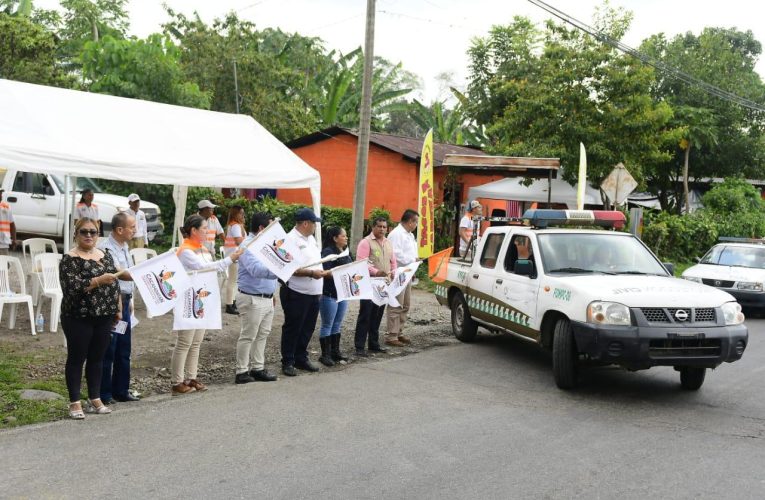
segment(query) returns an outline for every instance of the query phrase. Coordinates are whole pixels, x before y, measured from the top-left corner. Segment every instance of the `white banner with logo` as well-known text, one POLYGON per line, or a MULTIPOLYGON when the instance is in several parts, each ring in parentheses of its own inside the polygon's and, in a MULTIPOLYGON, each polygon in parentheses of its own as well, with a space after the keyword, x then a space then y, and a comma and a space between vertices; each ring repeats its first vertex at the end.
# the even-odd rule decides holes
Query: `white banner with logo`
POLYGON ((336 267, 332 269, 332 276, 337 292, 337 301, 350 300, 372 299, 373 295, 371 279, 369 274, 367 261, 363 260, 336 267))
POLYGON ((148 317, 159 316, 174 308, 181 292, 190 285, 189 277, 177 256, 172 252, 167 252, 132 267, 128 270, 140 295, 147 309, 148 317))
POLYGON ((380 306, 389 305, 393 307, 399 307, 400 305, 395 296, 390 296, 388 292, 388 282, 386 278, 380 277, 371 278, 372 294, 371 300, 377 305, 380 306))
POLYGON ((403 292, 414 276, 421 262, 422 261, 417 261, 406 266, 403 266, 396 269, 393 279, 388 287, 388 294, 394 298, 399 296, 401 292, 403 292))
POLYGON ((193 272, 190 276, 190 284, 180 292, 181 298, 177 301, 174 312, 173 330, 209 329, 214 330, 222 328, 221 305, 221 296, 216 271, 193 272))
POLYGON ((267 228, 251 243, 243 242, 248 247, 248 251, 253 253, 269 270, 285 283, 299 267, 303 267, 306 258, 297 246, 288 239, 286 233, 280 223, 274 222, 267 228))

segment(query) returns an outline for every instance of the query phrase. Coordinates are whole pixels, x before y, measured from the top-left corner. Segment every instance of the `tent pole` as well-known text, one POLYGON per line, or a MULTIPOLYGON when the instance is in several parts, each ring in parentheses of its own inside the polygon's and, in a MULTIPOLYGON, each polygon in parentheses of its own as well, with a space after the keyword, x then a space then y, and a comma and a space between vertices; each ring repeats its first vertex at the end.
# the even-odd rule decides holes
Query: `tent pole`
POLYGON ((550 207, 551 203, 551 199, 552 181, 552 170, 548 170, 548 207, 546 208, 552 208, 550 207))
POLYGON ((63 233, 62 232, 63 239, 63 243, 64 253, 67 253, 70 249, 70 240, 67 236, 70 232, 70 213, 67 195, 69 191, 71 185, 70 180, 70 176, 66 175, 64 178, 64 195, 62 198, 62 202, 64 206, 64 210, 63 233))
POLYGON ((184 222, 186 209, 188 188, 187 186, 175 185, 173 191, 173 197, 176 209, 175 213, 172 240, 172 246, 175 247, 179 246, 181 242, 178 239, 178 233, 184 222))
POLYGON ((65 214, 66 218, 70 225, 70 229, 68 233, 64 234, 65 252, 69 250, 72 240, 74 221, 73 214, 77 201, 77 186, 78 176, 70 176, 72 193, 71 204, 65 202, 66 206, 65 214))
MULTIPOLYGON (((318 217, 321 217, 320 189, 320 186, 309 188, 312 200, 313 208, 314 211, 318 217)), ((315 237, 318 243, 320 248, 322 248, 322 237, 321 224, 317 224, 315 233, 315 237)))

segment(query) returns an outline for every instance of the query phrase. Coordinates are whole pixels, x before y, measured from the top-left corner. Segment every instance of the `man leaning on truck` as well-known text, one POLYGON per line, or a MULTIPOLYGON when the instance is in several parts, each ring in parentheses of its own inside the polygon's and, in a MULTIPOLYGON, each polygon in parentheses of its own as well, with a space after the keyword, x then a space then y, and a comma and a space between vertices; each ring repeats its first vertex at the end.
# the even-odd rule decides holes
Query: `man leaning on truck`
POLYGON ((0 255, 9 255, 9 247, 12 248, 16 245, 17 241, 16 236, 16 228, 10 205, 5 201, 3 199, 4 190, 0 189, 0 255))

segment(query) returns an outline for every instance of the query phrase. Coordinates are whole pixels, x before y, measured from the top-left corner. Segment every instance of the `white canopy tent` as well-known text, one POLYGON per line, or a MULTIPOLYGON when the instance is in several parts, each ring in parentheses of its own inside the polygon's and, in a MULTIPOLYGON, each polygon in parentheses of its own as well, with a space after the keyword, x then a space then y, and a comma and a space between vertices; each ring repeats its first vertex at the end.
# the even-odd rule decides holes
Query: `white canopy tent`
MULTIPOLYGON (((509 200, 546 203, 548 199, 548 193, 551 193, 550 199, 552 203, 562 203, 567 205, 569 209, 577 209, 577 196, 576 189, 562 179, 534 179, 530 186, 521 185, 523 178, 511 177, 491 182, 480 186, 471 187, 467 193, 470 200, 481 198, 500 200, 509 200)), ((584 205, 603 205, 599 191, 588 185, 586 185, 584 205)))
MULTIPOLYGON (((309 188, 315 213, 320 212, 320 175, 249 116, 215 112, 138 100, 30 84, 0 79, 0 166, 25 171, 100 178, 142 183, 193 186, 245 188, 309 188)), ((183 215, 186 203, 185 195, 177 198, 176 211, 183 215)))

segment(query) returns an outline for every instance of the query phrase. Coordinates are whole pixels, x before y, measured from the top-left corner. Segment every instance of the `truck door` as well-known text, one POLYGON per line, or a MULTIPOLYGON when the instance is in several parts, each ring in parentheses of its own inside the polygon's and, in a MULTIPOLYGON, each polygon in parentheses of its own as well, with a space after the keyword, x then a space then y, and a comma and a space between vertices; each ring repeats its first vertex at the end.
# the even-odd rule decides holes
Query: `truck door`
POLYGON ((508 328, 518 333, 535 339, 539 338, 539 333, 531 328, 536 314, 539 283, 537 268, 539 261, 532 239, 526 234, 513 234, 506 249, 501 267, 500 280, 496 280, 493 295, 501 300, 509 310, 508 319, 508 328), (516 274, 516 265, 519 260, 531 262, 534 270, 530 276, 516 274))
POLYGON ((12 189, 7 198, 13 212, 14 218, 18 232, 54 236, 59 234, 58 222, 60 218, 59 213, 61 197, 56 195, 55 189, 50 183, 46 174, 22 172, 17 172, 12 189))
POLYGON ((485 235, 480 255, 474 263, 470 271, 470 292, 467 298, 469 310, 473 316, 496 324, 496 313, 498 302, 493 293, 497 281, 501 281, 502 268, 500 259, 501 251, 505 238, 505 232, 494 232, 485 235))

